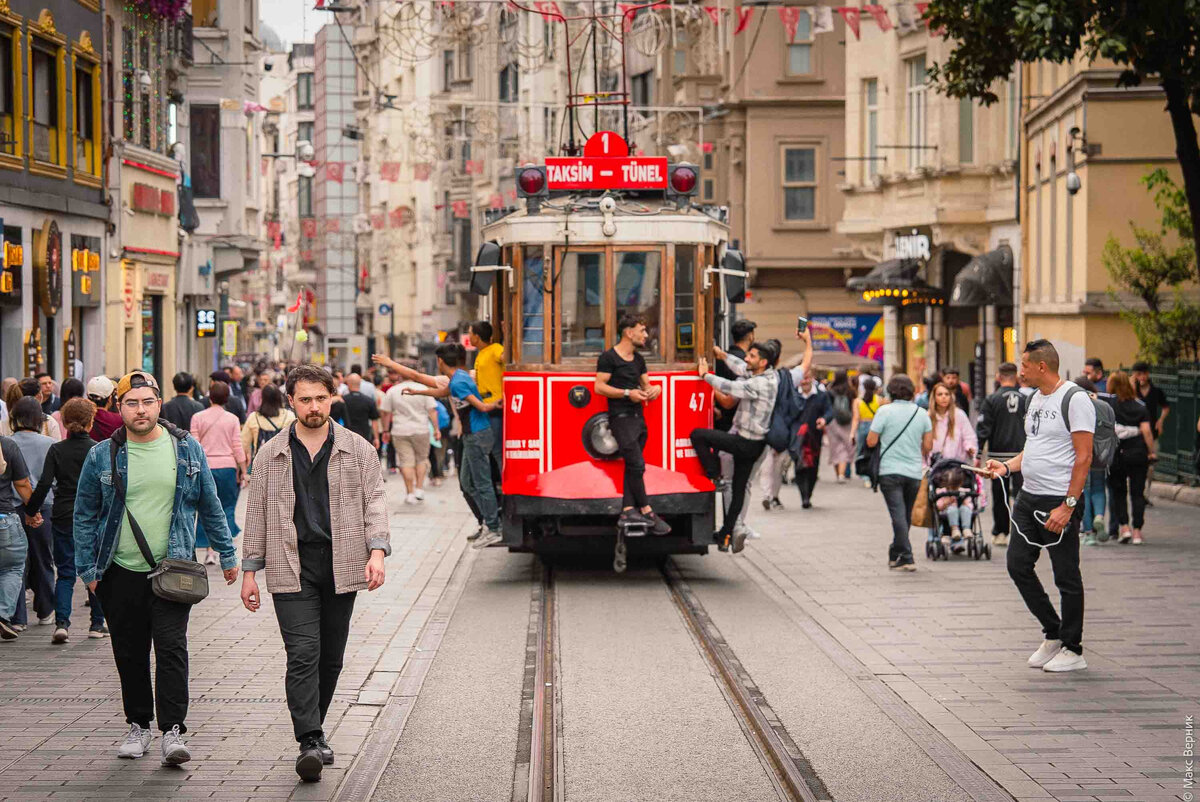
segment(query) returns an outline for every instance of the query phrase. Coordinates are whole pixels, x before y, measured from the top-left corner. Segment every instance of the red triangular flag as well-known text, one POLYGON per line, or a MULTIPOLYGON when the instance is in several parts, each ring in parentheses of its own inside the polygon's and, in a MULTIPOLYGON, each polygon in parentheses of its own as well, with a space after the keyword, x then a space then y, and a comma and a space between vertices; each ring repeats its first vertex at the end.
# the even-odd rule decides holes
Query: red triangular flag
POLYGON ((713 6, 705 6, 704 10, 708 15, 713 25, 716 26, 719 24, 719 17, 720 9, 713 6))
POLYGON ((493 193, 489 199, 489 207, 492 209, 499 209, 503 207, 503 199, 502 195, 498 193, 493 193))
POLYGON ((400 162, 394 161, 386 161, 381 163, 380 168, 380 176, 382 180, 390 182, 395 182, 399 180, 400 166, 400 162))
POLYGON ((467 200, 457 200, 452 202, 453 215, 457 218, 468 218, 469 216, 467 200))
POLYGON ((381 213, 376 213, 371 216, 371 225, 376 230, 384 229, 386 225, 386 216, 381 213))
POLYGON ((782 23, 788 35, 788 43, 794 42, 795 36, 797 32, 799 19, 801 13, 807 13, 807 11, 795 6, 779 6, 778 11, 782 23))
POLYGON ((339 183, 342 183, 344 175, 344 162, 329 162, 325 164, 326 170, 326 175, 329 180, 339 183))
POLYGON ((893 26, 885 8, 880 5, 868 5, 863 7, 875 20, 881 32, 886 32, 892 30, 893 26))
POLYGON ((847 26, 855 36, 856 40, 860 38, 860 26, 861 10, 855 7, 838 7, 836 10, 843 18, 847 26))
POLYGON ((557 3, 552 0, 542 0, 542 1, 532 3, 544 20, 549 21, 556 19, 562 19, 562 13, 557 3))
POLYGON ((317 237, 317 221, 312 218, 306 218, 301 221, 302 232, 304 237, 311 239, 317 237))
POLYGON ((736 8, 738 19, 734 32, 735 35, 739 34, 744 31, 753 16, 754 8, 752 7, 747 8, 743 7, 736 8))
POLYGON ((290 313, 295 313, 299 311, 303 300, 303 291, 299 291, 297 297, 296 302, 291 306, 286 310, 290 313))

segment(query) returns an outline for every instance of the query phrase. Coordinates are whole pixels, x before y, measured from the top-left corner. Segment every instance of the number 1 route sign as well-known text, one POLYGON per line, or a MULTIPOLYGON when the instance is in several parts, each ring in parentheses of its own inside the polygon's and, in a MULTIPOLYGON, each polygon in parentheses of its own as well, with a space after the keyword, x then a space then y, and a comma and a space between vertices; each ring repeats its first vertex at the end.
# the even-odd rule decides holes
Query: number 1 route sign
POLYGON ((548 190, 580 190, 637 189, 653 190, 666 188, 668 179, 668 162, 666 158, 629 156, 629 148, 624 139, 614 132, 604 131, 595 134, 585 143, 583 157, 546 158, 547 186, 548 190))

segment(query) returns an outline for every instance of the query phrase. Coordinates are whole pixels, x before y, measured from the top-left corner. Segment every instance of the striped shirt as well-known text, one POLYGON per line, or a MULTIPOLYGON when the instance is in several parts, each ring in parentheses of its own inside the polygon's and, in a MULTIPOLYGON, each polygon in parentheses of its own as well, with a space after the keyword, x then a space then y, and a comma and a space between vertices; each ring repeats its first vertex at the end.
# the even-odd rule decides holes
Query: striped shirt
POLYGON ((768 431, 778 391, 778 372, 770 368, 753 376, 743 360, 727 353, 724 362, 735 375, 746 378, 735 381, 722 378, 713 373, 706 374, 704 378, 716 390, 740 400, 734 416, 733 427, 741 437, 750 440, 764 440, 768 431))

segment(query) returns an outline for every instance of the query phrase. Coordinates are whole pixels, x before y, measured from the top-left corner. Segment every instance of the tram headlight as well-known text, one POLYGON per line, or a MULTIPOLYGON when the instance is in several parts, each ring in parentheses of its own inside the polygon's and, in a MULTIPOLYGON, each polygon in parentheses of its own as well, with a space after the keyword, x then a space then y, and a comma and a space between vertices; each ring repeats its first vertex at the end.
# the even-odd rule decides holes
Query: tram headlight
POLYGON ((612 460, 619 457, 619 447, 615 438, 610 430, 608 413, 602 412, 594 415, 585 423, 582 429, 582 439, 585 450, 593 459, 602 460, 612 460))
POLYGON ((544 166, 535 166, 531 165, 523 167, 518 170, 516 180, 518 196, 526 199, 526 206, 528 214, 537 214, 540 209, 541 199, 549 197, 546 170, 544 166))
POLYGON ((687 207, 691 197, 697 193, 698 185, 698 168, 694 165, 685 163, 676 165, 668 165, 668 184, 666 192, 667 199, 674 201, 677 207, 681 209, 687 207))

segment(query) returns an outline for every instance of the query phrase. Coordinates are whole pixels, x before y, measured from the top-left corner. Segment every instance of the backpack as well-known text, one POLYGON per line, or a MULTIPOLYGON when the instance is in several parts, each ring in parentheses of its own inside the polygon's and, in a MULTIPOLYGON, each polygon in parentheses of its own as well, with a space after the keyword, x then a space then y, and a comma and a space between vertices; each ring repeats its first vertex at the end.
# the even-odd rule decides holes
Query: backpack
POLYGON ((257 454, 264 444, 281 431, 270 419, 265 417, 258 413, 255 413, 258 417, 260 425, 255 446, 255 454, 257 454), (272 428, 271 430, 264 428, 263 422, 269 423, 272 428))
POLYGON ((798 429, 805 405, 804 399, 797 390, 789 371, 780 369, 777 395, 766 437, 767 444, 777 452, 791 451, 796 443, 798 429))
MULTIPOLYGON (((1092 469, 1105 469, 1110 468, 1119 445, 1119 440, 1116 433, 1115 412, 1112 406, 1102 400, 1087 395, 1095 410, 1096 422, 1092 450, 1092 469)), ((1061 410, 1064 423, 1070 432, 1069 417, 1069 407, 1071 399, 1076 392, 1086 392, 1076 385, 1068 388, 1063 398, 1061 410)))
POLYGON ((852 421, 853 417, 851 409, 850 399, 839 393, 835 394, 834 405, 834 416, 837 423, 843 426, 849 425, 852 421))

